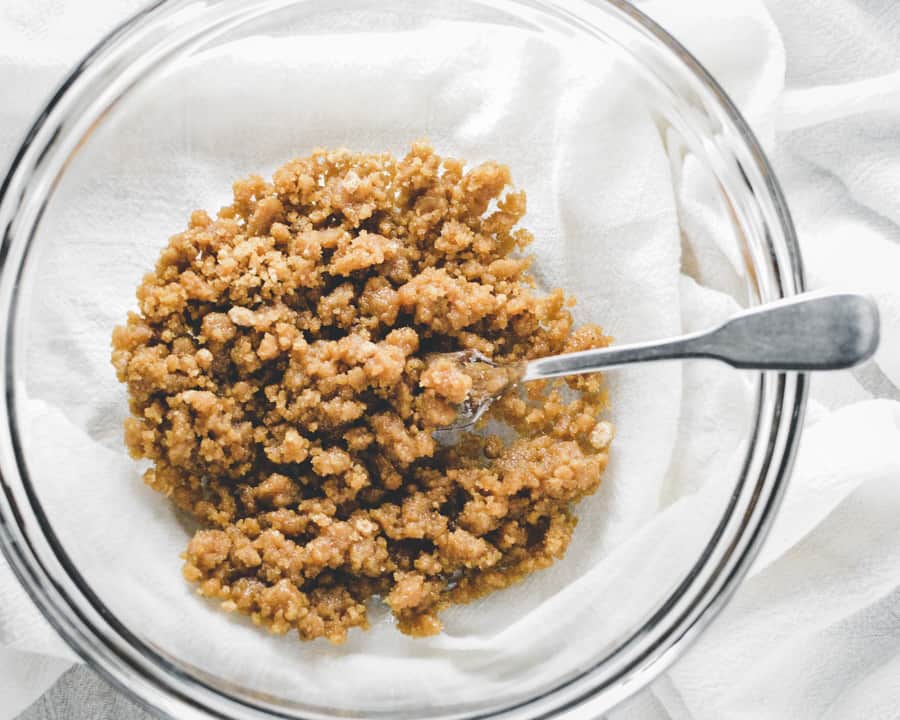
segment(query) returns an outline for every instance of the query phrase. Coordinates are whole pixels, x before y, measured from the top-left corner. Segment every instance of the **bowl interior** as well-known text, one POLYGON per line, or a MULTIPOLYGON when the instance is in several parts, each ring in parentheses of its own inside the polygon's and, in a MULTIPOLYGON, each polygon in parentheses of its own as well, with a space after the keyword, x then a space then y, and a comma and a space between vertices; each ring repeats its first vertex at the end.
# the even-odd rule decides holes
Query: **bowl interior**
POLYGON ((648 43, 637 25, 615 6, 584 7, 576 15, 526 2, 381 3, 345 1, 329 3, 224 3, 217 9, 184 2, 139 41, 143 59, 113 70, 106 90, 92 98, 35 226, 17 292, 13 341, 14 417, 33 494, 74 570, 109 615, 172 672, 198 679, 216 692, 292 715, 319 711, 361 715, 485 713, 524 702, 614 660, 625 642, 661 622, 676 590, 695 572, 733 501, 759 418, 760 377, 706 362, 628 368, 608 375, 612 419, 618 431, 603 487, 577 507, 580 523, 565 559, 510 589, 444 613, 445 634, 415 641, 398 633, 382 606, 372 605, 370 632, 354 631, 343 647, 267 635, 242 617, 226 616, 194 593, 180 577, 180 558, 191 529, 166 501, 141 484, 142 465, 129 459, 121 435, 128 402, 109 362, 110 332, 135 307, 134 290, 170 235, 182 229, 193 208, 214 211, 229 199, 231 181, 252 173, 269 174, 282 162, 322 146, 402 153, 418 138, 429 138, 440 154, 509 164, 517 186, 528 192, 528 212, 522 224, 534 233, 534 271, 543 288, 562 287, 578 299, 577 320, 598 323, 620 343, 664 337, 710 326, 736 310, 782 293, 753 195, 734 175, 733 133, 691 89, 697 80, 671 56, 662 61, 638 51, 648 43))

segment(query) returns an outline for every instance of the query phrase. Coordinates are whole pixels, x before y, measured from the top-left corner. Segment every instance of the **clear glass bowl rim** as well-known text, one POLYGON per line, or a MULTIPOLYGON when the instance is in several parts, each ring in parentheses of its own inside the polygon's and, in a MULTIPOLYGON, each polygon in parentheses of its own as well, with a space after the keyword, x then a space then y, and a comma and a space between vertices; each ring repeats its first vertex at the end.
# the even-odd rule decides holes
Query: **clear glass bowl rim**
MULTIPOLYGON (((34 187, 35 168, 53 148, 57 129, 70 119, 62 102, 87 70, 106 61, 108 52, 137 28, 171 19, 168 12, 188 3, 177 0, 158 0, 120 25, 99 42, 60 84, 21 143, 0 190, 0 285, 9 290, 0 294, 0 356, 6 388, 0 399, 5 422, 0 437, 0 546, 15 574, 41 612, 66 642, 109 682, 147 708, 177 718, 326 718, 328 712, 285 713, 269 702, 231 696, 216 689, 200 677, 185 674, 111 618, 66 555, 45 516, 25 470, 12 401, 13 334, 16 282, 25 260, 14 268, 9 252, 21 230, 19 212, 28 193, 40 192, 41 208, 26 224, 25 253, 53 187, 50 182, 34 187)), ((665 605, 622 646, 634 642, 636 651, 611 665, 605 657, 583 675, 523 704, 486 713, 451 714, 440 717, 518 718, 555 716, 577 707, 601 714, 648 683, 672 663, 722 608, 748 570, 772 522, 791 470, 806 404, 808 381, 804 373, 760 374, 757 432, 764 413, 770 425, 767 437, 755 437, 750 451, 763 453, 753 501, 740 519, 740 533, 701 589, 682 584, 665 605), (659 623, 668 616, 672 623, 661 634, 659 623)), ((777 180, 753 133, 731 100, 701 64, 662 28, 624 0, 584 0, 589 4, 609 6, 638 24, 677 57, 716 99, 718 106, 738 130, 745 149, 764 182, 765 193, 777 216, 783 246, 770 252, 785 295, 803 291, 805 283, 800 253, 789 212, 777 180)), ((533 5, 554 5, 553 0, 514 0, 533 5)), ((700 568, 710 554, 705 552, 695 567, 700 568)), ((708 548, 722 536, 716 535, 708 548)))

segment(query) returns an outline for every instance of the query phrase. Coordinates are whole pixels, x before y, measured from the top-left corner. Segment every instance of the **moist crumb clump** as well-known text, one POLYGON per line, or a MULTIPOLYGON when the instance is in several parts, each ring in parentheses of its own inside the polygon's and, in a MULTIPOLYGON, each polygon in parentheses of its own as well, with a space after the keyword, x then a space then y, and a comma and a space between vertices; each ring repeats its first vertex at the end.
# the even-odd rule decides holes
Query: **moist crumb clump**
POLYGON ((607 403, 599 375, 531 384, 494 402, 478 432, 463 433, 455 445, 438 444, 433 431, 452 423, 472 381, 449 365, 429 364, 431 354, 473 349, 499 364, 607 345, 610 341, 597 326, 575 327, 564 291, 538 292, 522 251, 533 237, 517 225, 526 208, 525 193, 513 190, 507 167, 490 161, 467 170, 460 160, 439 157, 427 143, 417 141, 405 157, 322 150, 283 165, 268 182, 256 175, 233 184, 234 200, 214 217, 195 210, 185 231, 174 235, 137 291, 139 310, 113 331, 112 362, 131 399, 124 437, 132 455, 152 462, 144 481, 201 523, 184 552, 183 575, 204 595, 278 633, 296 631, 304 641, 322 637, 341 643, 353 627, 367 628, 367 604, 379 597, 390 607, 402 632, 421 637, 441 631, 440 611, 507 586, 563 557, 576 523, 572 504, 597 489, 606 464, 613 428, 599 417, 607 403), (487 422, 505 432, 484 433, 487 422))

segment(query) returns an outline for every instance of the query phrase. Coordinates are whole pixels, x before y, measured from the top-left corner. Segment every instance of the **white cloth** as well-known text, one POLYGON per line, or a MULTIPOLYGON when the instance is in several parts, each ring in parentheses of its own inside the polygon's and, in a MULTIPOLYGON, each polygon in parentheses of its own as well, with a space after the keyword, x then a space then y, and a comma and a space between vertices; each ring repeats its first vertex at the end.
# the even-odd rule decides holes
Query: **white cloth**
MULTIPOLYGON (((5 173, 7 165, 37 112, 70 66, 89 50, 99 37, 141 6, 141 0, 97 3, 58 2, 43 0, 33 2, 17 1, 0 4, 0 85, 5 99, 0 105, 0 165, 5 173)), ((41 696, 72 663, 76 656, 38 613, 8 567, 5 558, 0 554, 0 703, 0 719, 13 718, 41 696)))
MULTIPOLYGON (((612 713, 614 718, 890 718, 900 704, 897 610, 900 605, 900 535, 895 521, 900 497, 900 289, 899 137, 900 59, 897 47, 900 11, 892 2, 694 0, 640 4, 698 55, 744 110, 776 164, 797 221, 812 287, 842 286, 868 290, 877 296, 884 317, 884 344, 874 363, 856 372, 816 377, 803 447, 784 508, 760 559, 733 602, 691 651, 647 691, 612 713)), ((551 152, 549 164, 512 168, 518 182, 529 191, 528 226, 538 234, 539 271, 573 291, 619 340, 644 339, 690 329, 726 315, 737 306, 726 292, 733 271, 714 250, 716 225, 689 194, 674 199, 650 129, 638 124, 612 142, 551 152), (717 277, 716 290, 678 274, 678 257, 672 256, 676 203, 699 248, 695 278, 717 277), (601 289, 555 250, 564 241, 594 252, 600 242, 609 266, 607 284, 601 289), (597 207, 583 208, 575 185, 601 166, 614 191, 597 207), (636 307, 624 304, 636 294, 645 302, 636 307), (562 198, 554 208, 541 205, 549 197, 562 198), (597 218, 589 233, 580 218, 597 218)), ((449 636, 433 641, 440 654, 461 658, 473 646, 499 657, 521 628, 503 618, 527 607, 548 614, 587 583, 595 591, 612 570, 649 556, 663 574, 670 559, 657 546, 668 524, 700 511, 716 487, 695 485, 705 466, 729 463, 743 433, 742 376, 702 364, 652 371, 633 369, 610 378, 619 433, 607 483, 585 511, 568 559, 495 603, 449 616, 449 636), (678 399, 702 388, 707 400, 679 419, 678 399)), ((91 42, 137 3, 14 0, 0 11, 0 83, 7 98, 0 110, 0 153, 10 153, 51 85, 91 42)), ((574 137, 628 113, 628 105, 606 103, 615 83, 577 85, 557 112, 521 112, 541 97, 515 90, 466 114, 466 87, 441 75, 440 51, 430 71, 443 80, 436 110, 460 111, 457 135, 432 138, 441 151, 463 148, 467 157, 514 155, 516 140, 574 137), (496 123, 510 130, 509 148, 480 147, 479 142, 496 123)), ((0 718, 11 717, 53 682, 68 657, 12 579, 0 574, 0 689, 4 689, 0 718), (26 661, 36 668, 28 683, 20 671, 26 661)), ((258 136, 236 146, 231 176, 284 158, 276 137, 258 136)), ((364 137, 365 147, 396 146, 404 102, 415 102, 416 84, 386 107, 365 106, 384 115, 383 125, 364 137)), ((549 88, 556 72, 538 44, 527 49, 534 62, 499 75, 498 82, 529 73, 549 88)), ((104 291, 103 307, 81 304, 66 321, 107 323, 110 298, 129 293, 128 283, 104 291)), ((142 208, 138 233, 161 238, 172 228, 171 208, 142 208)), ((221 622, 220 616, 189 600, 184 587, 173 583, 172 596, 196 624, 221 622)), ((98 235, 70 252, 95 253, 97 262, 115 263, 115 248, 98 235)), ((213 176, 209 168, 183 168, 185 201, 213 176)), ((353 144, 325 114, 316 145, 353 144)), ((35 402, 44 431, 69 431, 65 417, 35 402)), ((85 393, 109 385, 104 346, 97 349, 97 369, 85 393)), ((368 638, 351 640, 354 651, 388 640, 377 626, 368 638)), ((118 444, 114 423, 93 431, 93 440, 118 444)), ((628 609, 601 606, 592 607, 611 623, 628 609)), ((208 100, 235 87, 212 84, 199 91, 208 100)), ((97 491, 123 492, 118 474, 97 491)), ((61 283, 72 282, 62 257, 55 267, 61 283)), ((283 642, 270 645, 273 653, 303 653, 283 642)), ((117 459, 101 452, 92 461, 116 468, 117 459)), ((216 188, 195 203, 215 207, 216 188)), ((139 178, 170 169, 152 167, 152 158, 139 178)), ((487 48, 475 47, 467 57, 474 63, 487 48)), ((66 463, 65 444, 50 462, 66 463)), ((136 272, 153 253, 132 260, 136 272)), ((99 539, 117 528, 95 528, 99 539)), ((70 451, 87 440, 73 435, 70 451)), ((512 656, 497 665, 509 671, 512 656)))

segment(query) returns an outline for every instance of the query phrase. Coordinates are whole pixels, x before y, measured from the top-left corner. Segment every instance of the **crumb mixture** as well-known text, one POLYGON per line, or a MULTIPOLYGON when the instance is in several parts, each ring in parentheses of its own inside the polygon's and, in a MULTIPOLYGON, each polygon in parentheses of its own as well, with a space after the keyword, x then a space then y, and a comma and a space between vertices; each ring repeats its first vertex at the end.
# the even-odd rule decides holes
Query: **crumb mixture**
POLYGON ((271 183, 256 176, 234 183, 234 201, 213 217, 195 210, 185 231, 173 236, 137 292, 139 307, 113 335, 113 363, 131 398, 124 436, 133 457, 152 461, 144 481, 201 522, 185 551, 183 574, 204 595, 278 633, 296 630, 301 638, 343 641, 351 627, 367 627, 367 604, 377 596, 389 605, 402 632, 421 637, 441 631, 440 610, 501 589, 563 556, 576 523, 571 505, 599 487, 613 426, 598 419, 606 400, 599 375, 528 385, 523 393, 509 393, 493 404, 485 420, 512 433, 467 432, 452 447, 437 443, 432 432, 453 422, 473 380, 451 364, 426 360, 433 353, 473 349, 500 363, 608 345, 609 339, 595 326, 574 327, 563 290, 540 294, 527 270, 531 259, 518 253, 533 237, 516 224, 525 212, 525 193, 511 190, 509 169, 491 161, 467 170, 460 160, 439 157, 426 143, 416 143, 405 158, 322 150, 277 169, 271 183))

